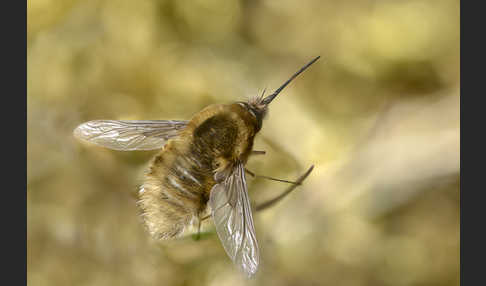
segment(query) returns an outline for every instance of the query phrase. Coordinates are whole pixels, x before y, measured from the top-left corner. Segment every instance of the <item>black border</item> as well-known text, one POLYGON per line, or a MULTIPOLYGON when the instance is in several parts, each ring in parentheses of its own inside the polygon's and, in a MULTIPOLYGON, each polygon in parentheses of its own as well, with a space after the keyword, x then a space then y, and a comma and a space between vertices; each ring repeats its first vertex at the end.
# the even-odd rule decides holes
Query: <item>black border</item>
POLYGON ((5 283, 18 285, 27 284, 27 155, 27 2, 21 1, 4 2, 4 17, 1 17, 2 37, 2 66, 3 72, 2 77, 2 115, 4 130, 2 136, 2 159, 4 182, 8 182, 7 186, 3 185, 2 196, 3 207, 1 209, 2 240, 7 239, 2 245, 4 266, 2 273, 12 277, 1 278, 5 283))

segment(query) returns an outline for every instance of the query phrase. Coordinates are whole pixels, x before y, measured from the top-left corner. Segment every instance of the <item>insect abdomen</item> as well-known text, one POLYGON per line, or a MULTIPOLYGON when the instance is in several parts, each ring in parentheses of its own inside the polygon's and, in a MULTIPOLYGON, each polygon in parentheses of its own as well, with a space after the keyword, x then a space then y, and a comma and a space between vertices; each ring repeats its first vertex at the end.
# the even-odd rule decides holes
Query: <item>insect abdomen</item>
POLYGON ((139 204, 143 212, 143 216, 149 231, 155 238, 170 238, 178 236, 184 231, 185 227, 196 221, 200 214, 205 208, 210 188, 215 184, 208 171, 200 168, 201 162, 196 158, 184 154, 181 150, 187 148, 185 140, 170 140, 161 152, 154 159, 141 190, 139 204))

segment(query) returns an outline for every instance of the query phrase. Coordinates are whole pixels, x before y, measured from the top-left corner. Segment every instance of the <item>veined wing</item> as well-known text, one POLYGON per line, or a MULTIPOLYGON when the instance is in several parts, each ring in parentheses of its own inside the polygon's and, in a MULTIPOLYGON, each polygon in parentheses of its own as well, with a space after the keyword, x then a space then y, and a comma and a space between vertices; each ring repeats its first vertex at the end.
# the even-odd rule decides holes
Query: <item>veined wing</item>
POLYGON ((183 129, 187 125, 188 121, 169 120, 96 120, 82 123, 75 129, 73 133, 76 138, 103 146, 111 149, 123 151, 142 150, 148 150, 159 149, 163 147, 167 140, 177 135, 179 130, 183 129))
POLYGON ((245 177, 244 167, 242 163, 238 163, 234 168, 229 176, 223 181, 215 185, 211 190, 209 203, 212 209, 212 217, 215 224, 216 230, 226 252, 235 264, 249 277, 253 276, 256 272, 259 264, 259 251, 255 233, 245 177))

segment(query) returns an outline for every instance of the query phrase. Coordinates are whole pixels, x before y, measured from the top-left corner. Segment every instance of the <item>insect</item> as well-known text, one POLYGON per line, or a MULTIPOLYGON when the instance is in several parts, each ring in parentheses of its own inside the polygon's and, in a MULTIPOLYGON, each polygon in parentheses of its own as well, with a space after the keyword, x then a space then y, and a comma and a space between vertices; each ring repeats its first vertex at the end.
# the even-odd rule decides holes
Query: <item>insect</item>
MULTIPOLYGON (((178 237, 189 227, 200 224, 209 205, 216 231, 227 254, 246 276, 251 277, 257 272, 259 261, 259 249, 255 233, 245 174, 255 175, 244 167, 251 154, 261 154, 265 151, 253 151, 254 137, 260 130, 269 105, 284 88, 297 76, 321 57, 316 57, 292 76, 271 95, 264 97, 264 93, 246 102, 237 102, 230 104, 216 104, 208 106, 193 116, 190 121, 170 120, 138 121, 95 120, 81 124, 74 131, 74 136, 79 139, 95 143, 111 149, 125 151, 162 149, 153 159, 138 193, 138 202, 146 228, 155 239, 169 239, 178 237)), ((313 166, 296 182, 283 181, 295 184, 281 195, 256 208, 262 209, 272 204, 286 195, 304 180, 312 170, 313 166)))

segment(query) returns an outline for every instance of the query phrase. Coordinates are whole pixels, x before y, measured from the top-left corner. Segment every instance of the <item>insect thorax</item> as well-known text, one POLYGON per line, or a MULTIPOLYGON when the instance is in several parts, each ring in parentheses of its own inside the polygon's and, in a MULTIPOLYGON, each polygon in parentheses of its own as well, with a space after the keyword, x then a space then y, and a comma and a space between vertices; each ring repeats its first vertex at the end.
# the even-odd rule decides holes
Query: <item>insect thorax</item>
MULTIPOLYGON (((226 160, 230 163, 241 160, 246 162, 247 157, 253 146, 253 139, 258 129, 258 123, 255 117, 243 106, 238 103, 227 105, 216 105, 210 106, 194 116, 190 125, 193 139, 192 142, 191 150, 195 155, 200 156, 206 160, 218 163, 222 160, 226 160)), ((222 166, 214 166, 213 167, 219 168, 222 166)))

